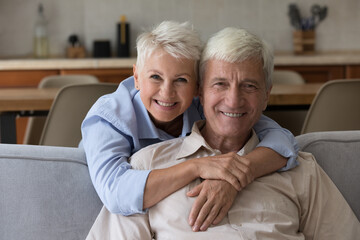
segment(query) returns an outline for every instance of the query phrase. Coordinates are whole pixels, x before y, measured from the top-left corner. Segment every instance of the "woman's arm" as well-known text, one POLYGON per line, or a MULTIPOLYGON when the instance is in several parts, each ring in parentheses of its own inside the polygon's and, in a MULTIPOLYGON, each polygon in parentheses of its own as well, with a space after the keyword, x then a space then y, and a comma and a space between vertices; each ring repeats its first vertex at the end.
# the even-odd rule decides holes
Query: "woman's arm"
MULTIPOLYGON (((285 171, 295 167, 299 164, 296 159, 299 151, 299 148, 295 139, 295 138, 291 132, 284 128, 268 117, 262 115, 260 119, 254 127, 256 133, 260 140, 260 142, 257 147, 264 147, 272 150, 287 159, 285 167, 281 168, 280 171, 285 171)), ((261 154, 258 159, 264 164, 268 164, 268 161, 272 161, 277 162, 276 159, 274 161, 273 157, 277 155, 274 155, 261 154)), ((271 169, 263 171, 259 170, 258 176, 262 176, 265 174, 270 173, 278 169, 271 168, 271 169)), ((282 162, 278 155, 277 160, 280 160, 280 164, 282 162)), ((254 158, 250 156, 251 159, 255 159, 254 158)), ((254 150, 257 151, 257 149, 254 150)))
MULTIPOLYGON (((248 171, 251 170, 242 162, 238 160, 238 154, 230 152, 230 153, 216 156, 191 159, 167 168, 161 169, 155 169, 151 171, 147 180, 144 193, 143 205, 144 209, 151 207, 169 195, 190 183, 197 178, 223 180, 231 184, 232 187, 238 191, 241 189, 253 180, 252 174, 248 171)), ((137 165, 133 161, 131 163, 137 165)))
POLYGON ((125 216, 143 212, 143 193, 148 175, 150 170, 133 170, 127 161, 131 151, 131 144, 129 139, 113 128, 110 123, 97 116, 92 116, 84 121, 82 128, 83 139, 81 144, 85 151, 88 166, 91 179, 95 189, 101 200, 108 210, 113 213, 119 213, 125 216))
MULTIPOLYGON (((131 147, 131 143, 128 138, 117 130, 108 122, 98 116, 93 116, 85 120, 82 126, 83 141, 82 142, 86 155, 90 176, 94 186, 100 198, 109 211, 113 213, 119 213, 123 215, 131 215, 137 213, 143 213, 145 209, 154 205, 167 196, 199 177, 213 179, 222 179, 231 183, 236 189, 240 190, 243 174, 243 164, 229 157, 222 161, 218 161, 217 157, 208 162, 207 158, 198 158, 180 165, 161 170, 154 170, 151 172, 147 169, 140 170, 136 169, 131 169, 131 165, 127 161, 128 157, 132 151, 131 147)), ((150 156, 144 156, 146 160, 150 156)))

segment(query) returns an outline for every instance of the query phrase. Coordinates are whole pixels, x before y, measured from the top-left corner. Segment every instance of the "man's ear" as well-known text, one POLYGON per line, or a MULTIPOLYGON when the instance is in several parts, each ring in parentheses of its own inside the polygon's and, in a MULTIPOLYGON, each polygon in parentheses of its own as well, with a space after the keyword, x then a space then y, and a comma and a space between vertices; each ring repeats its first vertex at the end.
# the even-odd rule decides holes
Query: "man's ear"
POLYGON ((139 80, 138 75, 138 70, 135 64, 133 64, 133 70, 134 84, 136 89, 139 90, 140 90, 139 80))

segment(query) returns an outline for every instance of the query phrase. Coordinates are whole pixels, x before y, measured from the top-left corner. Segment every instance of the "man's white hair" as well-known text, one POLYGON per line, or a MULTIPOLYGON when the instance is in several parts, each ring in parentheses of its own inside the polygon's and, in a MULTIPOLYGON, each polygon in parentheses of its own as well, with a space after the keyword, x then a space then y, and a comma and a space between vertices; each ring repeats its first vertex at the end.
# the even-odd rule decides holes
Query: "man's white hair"
POLYGON ((249 59, 262 62, 264 72, 266 88, 269 89, 272 85, 272 79, 271 79, 274 63, 272 51, 265 42, 255 35, 243 29, 229 27, 220 31, 211 37, 206 44, 201 57, 200 64, 200 82, 202 82, 202 78, 206 69, 206 65, 207 61, 213 59, 220 60, 232 63, 239 63, 249 59))

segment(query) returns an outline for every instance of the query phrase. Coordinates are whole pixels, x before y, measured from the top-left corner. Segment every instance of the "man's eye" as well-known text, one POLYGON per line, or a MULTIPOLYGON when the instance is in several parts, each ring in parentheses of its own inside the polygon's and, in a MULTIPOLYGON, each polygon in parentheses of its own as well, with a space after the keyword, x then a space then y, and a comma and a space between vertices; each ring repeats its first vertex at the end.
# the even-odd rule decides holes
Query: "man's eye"
POLYGON ((214 85, 217 86, 223 86, 226 84, 223 82, 215 82, 214 85))
POLYGON ((184 83, 188 82, 188 80, 184 78, 177 78, 176 81, 179 82, 184 82, 184 83))
POLYGON ((258 88, 258 87, 252 84, 243 84, 242 87, 245 91, 252 92, 257 90, 258 88))

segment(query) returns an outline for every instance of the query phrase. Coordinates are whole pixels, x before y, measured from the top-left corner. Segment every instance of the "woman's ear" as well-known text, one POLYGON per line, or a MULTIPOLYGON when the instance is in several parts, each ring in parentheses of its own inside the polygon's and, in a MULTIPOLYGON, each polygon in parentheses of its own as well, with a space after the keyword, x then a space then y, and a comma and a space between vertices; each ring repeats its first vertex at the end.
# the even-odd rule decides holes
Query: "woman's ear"
POLYGON ((137 69, 138 70, 135 64, 133 64, 133 70, 134 84, 136 89, 139 90, 140 90, 139 83, 138 73, 137 69))

